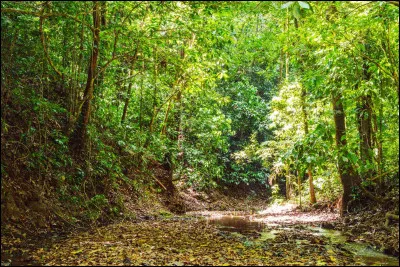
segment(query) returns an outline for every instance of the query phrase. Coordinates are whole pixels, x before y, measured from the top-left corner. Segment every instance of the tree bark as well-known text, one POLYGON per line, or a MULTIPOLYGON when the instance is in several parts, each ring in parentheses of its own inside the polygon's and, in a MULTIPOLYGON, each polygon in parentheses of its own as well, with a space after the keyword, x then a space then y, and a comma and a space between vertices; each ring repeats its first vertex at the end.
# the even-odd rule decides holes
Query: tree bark
POLYGON ((169 113, 171 109, 172 99, 171 99, 168 104, 168 105, 165 115, 163 123, 163 125, 160 135, 166 135, 167 125, 167 124, 169 113))
MULTIPOLYGON (((287 81, 289 78, 289 58, 288 49, 286 49, 285 56, 285 77, 287 81)), ((289 19, 288 10, 287 8, 286 19, 286 31, 287 37, 288 35, 289 27, 289 19)), ((289 42, 289 40, 288 40, 287 41, 287 45, 289 42)))
MULTIPOLYGON (((307 92, 303 85, 301 91, 301 107, 303 115, 303 122, 305 138, 307 136, 309 132, 308 123, 308 116, 306 104, 306 98, 307 92)), ((312 204, 316 203, 315 188, 314 190, 312 171, 312 167, 310 163, 307 169, 309 181, 310 195, 310 203, 312 204)), ((303 66, 304 65, 303 61, 302 56, 300 53, 298 56, 301 64, 299 68, 299 70, 303 71, 302 65, 303 66)), ((299 29, 299 23, 297 19, 295 18, 294 20, 296 31, 299 29)))
POLYGON ((315 203, 316 203, 315 189, 314 188, 313 182, 313 178, 311 170, 311 167, 309 167, 308 170, 309 185, 310 191, 310 203, 314 204, 315 203))
MULTIPOLYGON (((372 113, 372 100, 370 95, 362 96, 358 103, 357 114, 358 127, 360 142, 360 156, 363 166, 367 166, 367 165, 372 163, 372 155, 371 151, 372 147, 372 119, 371 121, 372 113)), ((361 175, 363 179, 372 175, 371 170, 362 171, 361 175)))
POLYGON ((338 159, 338 169, 341 181, 343 188, 342 200, 342 204, 340 208, 340 215, 343 217, 347 212, 348 204, 351 199, 352 187, 359 185, 359 178, 356 176, 352 166, 347 162, 343 159, 343 155, 346 154, 347 149, 346 132, 345 118, 345 114, 342 102, 342 96, 340 92, 332 93, 332 103, 334 115, 335 129, 335 133, 336 145, 339 152, 338 159))
MULTIPOLYGON (((301 98, 301 105, 303 116, 303 123, 305 136, 307 136, 309 132, 308 125, 308 114, 306 108, 306 102, 305 97, 307 93, 304 87, 302 87, 301 98)), ((311 169, 311 164, 308 165, 307 169, 309 181, 310 193, 310 203, 312 204, 316 203, 315 189, 314 189, 312 172, 311 169)))
MULTIPOLYGON (((347 154, 346 128, 344 107, 342 101, 343 98, 341 93, 338 88, 334 88, 331 93, 335 127, 335 136, 336 144, 338 152, 338 170, 342 185, 343 189, 340 208, 340 215, 341 217, 345 216, 348 210, 348 204, 351 199, 352 187, 360 184, 360 180, 355 173, 352 166, 349 164, 348 159, 346 163, 342 155, 347 154)), ((326 15, 326 19, 329 23, 334 20, 338 12, 336 7, 334 3, 332 2, 327 11, 326 15)))
POLYGON ((94 79, 96 70, 98 63, 99 50, 100 40, 100 10, 98 1, 93 1, 93 23, 94 27, 93 36, 93 46, 89 64, 88 69, 87 80, 85 89, 83 102, 80 114, 72 137, 70 141, 70 145, 73 151, 78 155, 82 155, 83 151, 85 150, 86 144, 87 126, 89 122, 91 107, 91 101, 93 97, 94 85, 94 79))
POLYGON ((289 200, 290 198, 290 166, 291 165, 287 164, 286 169, 286 180, 285 178, 286 184, 286 199, 289 200))
MULTIPOLYGON (((360 155, 361 161, 364 166, 368 167, 368 164, 372 164, 372 137, 373 133, 372 122, 372 116, 373 112, 372 105, 372 98, 370 94, 367 94, 360 97, 357 106, 357 115, 358 129, 360 141, 360 155)), ((364 62, 362 67, 363 71, 363 75, 362 76, 363 80, 368 81, 370 80, 370 74, 366 62, 364 62)), ((361 178, 364 179, 372 176, 372 170, 368 169, 361 172, 361 178)), ((366 46, 366 52, 368 49, 366 46)))
MULTIPOLYGON (((121 120, 121 124, 124 122, 127 114, 128 105, 129 105, 131 95, 132 85, 133 84, 132 79, 129 82, 127 93, 125 100, 122 117, 121 120)), ((132 61, 131 68, 129 76, 131 76, 134 69, 135 63, 136 63, 138 48, 136 48, 134 56, 132 61)))

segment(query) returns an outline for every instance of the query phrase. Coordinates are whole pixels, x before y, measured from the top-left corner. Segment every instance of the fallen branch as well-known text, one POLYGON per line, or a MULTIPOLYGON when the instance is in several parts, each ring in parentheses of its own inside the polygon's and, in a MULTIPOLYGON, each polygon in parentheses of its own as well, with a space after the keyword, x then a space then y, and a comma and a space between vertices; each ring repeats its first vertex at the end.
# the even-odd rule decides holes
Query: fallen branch
POLYGON ((386 199, 382 199, 374 195, 365 188, 364 186, 360 185, 360 187, 362 191, 365 195, 366 196, 371 199, 381 204, 388 200, 390 199, 384 198, 386 199))
MULTIPOLYGON (((366 196, 372 200, 373 200, 381 204, 382 204, 385 202, 390 200, 392 198, 388 197, 384 198, 380 198, 377 196, 376 196, 370 192, 361 184, 360 183, 360 188, 364 194, 366 196)), ((368 179, 370 181, 372 181, 383 176, 393 172, 398 170, 396 168, 395 170, 391 170, 376 176, 368 179)))
POLYGON ((153 177, 160 186, 166 191, 168 191, 166 187, 155 177, 153 177))
POLYGON ((391 170, 383 173, 374 177, 370 178, 367 178, 367 180, 372 181, 376 180, 376 179, 391 173, 396 172, 398 171, 397 167, 396 169, 391 170))

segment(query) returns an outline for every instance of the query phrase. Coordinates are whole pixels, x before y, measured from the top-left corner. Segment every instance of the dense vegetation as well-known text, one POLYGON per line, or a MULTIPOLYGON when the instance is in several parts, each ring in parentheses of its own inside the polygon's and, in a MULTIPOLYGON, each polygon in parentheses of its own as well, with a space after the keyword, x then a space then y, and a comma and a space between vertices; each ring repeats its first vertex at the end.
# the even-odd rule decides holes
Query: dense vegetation
POLYGON ((2 221, 26 221, 38 214, 47 214, 41 224, 46 225, 54 216, 69 223, 79 220, 95 221, 105 217, 112 218, 124 214, 126 195, 136 201, 161 192, 174 197, 177 185, 202 190, 243 187, 260 188, 276 200, 296 198, 303 202, 333 201, 342 195, 341 210, 342 216, 366 198, 379 203, 397 200, 389 192, 398 191, 399 121, 399 17, 398 2, 389 1, 363 2, 306 2, 302 1, 248 2, 215 2, 185 1, 133 2, 1 1, 1 177, 2 221))

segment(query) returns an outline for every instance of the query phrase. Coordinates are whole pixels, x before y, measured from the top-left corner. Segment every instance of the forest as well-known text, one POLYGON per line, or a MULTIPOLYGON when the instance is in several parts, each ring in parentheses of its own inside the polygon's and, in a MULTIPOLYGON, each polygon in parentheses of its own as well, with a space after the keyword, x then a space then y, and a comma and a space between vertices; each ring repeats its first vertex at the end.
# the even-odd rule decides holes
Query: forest
POLYGON ((1 266, 28 265, 210 265, 214 266, 267 265, 345 266, 354 265, 399 266, 399 1, 1 1, 1 266))

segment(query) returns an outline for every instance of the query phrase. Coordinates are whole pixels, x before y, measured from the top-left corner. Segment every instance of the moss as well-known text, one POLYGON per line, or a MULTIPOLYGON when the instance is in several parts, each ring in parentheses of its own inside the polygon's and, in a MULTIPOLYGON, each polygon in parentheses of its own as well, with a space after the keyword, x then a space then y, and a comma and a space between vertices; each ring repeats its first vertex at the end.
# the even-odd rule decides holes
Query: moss
POLYGON ((173 214, 168 211, 162 210, 161 209, 158 213, 159 216, 163 218, 169 218, 173 217, 173 214))

